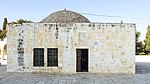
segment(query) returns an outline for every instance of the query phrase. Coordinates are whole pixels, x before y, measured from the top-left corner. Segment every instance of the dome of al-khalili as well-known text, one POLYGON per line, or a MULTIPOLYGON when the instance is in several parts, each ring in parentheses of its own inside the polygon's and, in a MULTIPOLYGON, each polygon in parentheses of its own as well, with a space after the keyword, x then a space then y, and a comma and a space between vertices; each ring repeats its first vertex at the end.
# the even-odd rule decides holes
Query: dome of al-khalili
POLYGON ((66 10, 64 10, 58 11, 51 14, 41 21, 43 23, 90 23, 90 22, 87 18, 80 14, 69 10, 64 9, 66 10))

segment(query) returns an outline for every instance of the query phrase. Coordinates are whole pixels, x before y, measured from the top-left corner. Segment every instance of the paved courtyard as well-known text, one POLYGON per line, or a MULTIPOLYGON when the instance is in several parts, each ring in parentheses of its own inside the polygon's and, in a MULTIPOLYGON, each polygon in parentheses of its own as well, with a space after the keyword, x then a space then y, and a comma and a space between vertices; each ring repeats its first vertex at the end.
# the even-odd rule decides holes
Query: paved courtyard
POLYGON ((137 71, 136 69, 136 74, 129 74, 131 75, 123 74, 91 74, 87 73, 69 74, 57 74, 39 73, 7 73, 6 70, 6 66, 0 66, 0 84, 150 84, 150 68, 146 68, 149 67, 150 67, 150 63, 146 63, 138 62, 137 64, 136 62, 137 71))
POLYGON ((87 73, 69 74, 58 74, 40 73, 7 73, 6 70, 6 66, 0 66, 0 84, 150 84, 150 62, 148 61, 141 61, 140 62, 141 58, 137 58, 140 60, 136 61, 136 74, 91 74, 87 73))

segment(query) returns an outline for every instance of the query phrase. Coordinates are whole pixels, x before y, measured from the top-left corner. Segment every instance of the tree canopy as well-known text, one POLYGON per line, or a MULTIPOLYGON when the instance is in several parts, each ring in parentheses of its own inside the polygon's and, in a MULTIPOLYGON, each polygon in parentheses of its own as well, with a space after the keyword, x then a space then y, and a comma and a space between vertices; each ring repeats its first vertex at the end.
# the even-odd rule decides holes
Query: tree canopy
POLYGON ((29 20, 19 19, 18 20, 10 22, 9 24, 16 24, 29 23, 33 23, 33 22, 29 20))
POLYGON ((2 40, 7 37, 6 34, 7 36, 6 32, 7 34, 6 25, 9 24, 20 24, 27 23, 31 23, 33 22, 29 20, 19 19, 15 21, 13 21, 9 23, 8 24, 7 18, 4 18, 3 25, 2 31, 1 29, 0 32, 0 39, 2 40))
POLYGON ((145 51, 148 53, 150 53, 150 25, 149 27, 148 25, 147 30, 146 36, 144 41, 145 43, 145 51))
POLYGON ((6 30, 7 20, 7 18, 4 18, 3 27, 2 31, 3 30, 6 30))
POLYGON ((141 34, 140 32, 136 32, 136 55, 145 54, 144 51, 144 45, 142 41, 139 41, 139 38, 141 34))

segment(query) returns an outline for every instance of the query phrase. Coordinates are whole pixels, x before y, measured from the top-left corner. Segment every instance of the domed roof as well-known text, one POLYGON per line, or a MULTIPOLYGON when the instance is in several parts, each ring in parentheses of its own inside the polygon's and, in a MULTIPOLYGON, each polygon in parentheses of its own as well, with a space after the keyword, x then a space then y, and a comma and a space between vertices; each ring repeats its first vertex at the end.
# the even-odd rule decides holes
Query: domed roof
POLYGON ((78 23, 90 23, 90 22, 87 18, 80 14, 69 10, 64 9, 66 10, 64 10, 58 11, 51 14, 41 21, 43 23, 71 23, 69 22, 78 23))

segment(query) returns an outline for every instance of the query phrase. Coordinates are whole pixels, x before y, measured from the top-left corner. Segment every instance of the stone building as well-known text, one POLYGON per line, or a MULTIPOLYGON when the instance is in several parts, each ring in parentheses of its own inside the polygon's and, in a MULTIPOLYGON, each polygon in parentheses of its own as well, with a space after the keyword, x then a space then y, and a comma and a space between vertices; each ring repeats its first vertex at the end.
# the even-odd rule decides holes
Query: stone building
POLYGON ((0 41, 0 65, 6 65, 7 63, 7 38, 6 38, 2 41, 0 41))
POLYGON ((7 26, 8 32, 8 46, 7 71, 10 72, 38 72, 61 73, 76 73, 80 72, 97 73, 135 73, 135 59, 134 61, 135 55, 135 24, 127 23, 95 23, 91 22, 85 17, 75 12, 67 10, 61 10, 51 14, 40 22, 31 23, 17 24, 10 24, 7 26))

